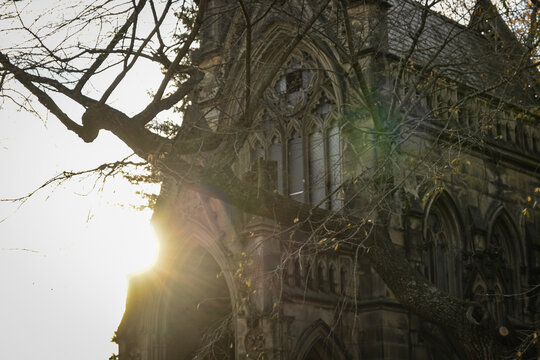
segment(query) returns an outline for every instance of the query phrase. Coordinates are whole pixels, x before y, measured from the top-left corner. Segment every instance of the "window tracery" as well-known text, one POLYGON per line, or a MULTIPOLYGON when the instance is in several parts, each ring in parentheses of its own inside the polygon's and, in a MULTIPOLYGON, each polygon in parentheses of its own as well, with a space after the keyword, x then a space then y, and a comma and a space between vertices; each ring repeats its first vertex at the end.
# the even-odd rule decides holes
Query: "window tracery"
POLYGON ((480 250, 476 255, 477 260, 474 265, 475 269, 474 273, 476 278, 470 289, 472 290, 472 299, 482 304, 499 324, 504 324, 509 315, 516 315, 522 308, 521 298, 515 295, 520 292, 520 282, 519 261, 521 253, 518 234, 506 212, 501 208, 492 219, 485 249, 480 250))
POLYGON ((478 284, 474 287, 473 294, 473 300, 485 306, 487 306, 488 301, 487 300, 487 293, 485 284, 483 281, 479 284, 478 284))
POLYGON ((446 200, 444 194, 432 202, 425 222, 424 253, 424 264, 425 274, 432 283, 451 294, 460 296, 461 292, 461 255, 462 247, 459 227, 450 206, 446 200))
POLYGON ((341 174, 341 147, 340 130, 337 119, 337 107, 330 80, 320 64, 305 52, 299 51, 294 54, 281 73, 267 91, 264 97, 262 108, 257 117, 258 135, 253 134, 251 138, 262 137, 264 141, 254 140, 251 149, 252 159, 261 158, 277 162, 276 190, 298 201, 307 202, 321 207, 337 210, 342 207, 341 174))
POLYGON ((518 304, 511 295, 519 291, 519 276, 517 260, 518 254, 515 246, 519 243, 519 239, 514 231, 507 214, 503 210, 495 219, 492 226, 488 243, 488 251, 491 255, 494 263, 498 264, 494 270, 493 299, 490 299, 490 310, 497 320, 502 321, 508 312, 515 312, 518 304))
POLYGON ((489 246, 492 250, 498 254, 507 265, 511 265, 512 260, 513 256, 512 255, 513 253, 511 245, 512 239, 511 233, 508 228, 508 224, 506 222, 503 218, 503 216, 499 216, 494 223, 490 239, 489 240, 489 246))
POLYGON ((496 320, 501 324, 506 315, 506 309, 504 295, 501 284, 498 282, 495 284, 493 298, 489 305, 490 312, 496 320))

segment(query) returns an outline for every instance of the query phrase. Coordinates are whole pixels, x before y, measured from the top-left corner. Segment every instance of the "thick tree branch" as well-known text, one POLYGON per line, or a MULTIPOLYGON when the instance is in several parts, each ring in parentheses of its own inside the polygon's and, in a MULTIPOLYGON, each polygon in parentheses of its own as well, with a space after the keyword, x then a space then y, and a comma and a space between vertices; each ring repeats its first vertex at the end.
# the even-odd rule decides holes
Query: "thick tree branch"
POLYGON ((294 226, 312 233, 314 228, 325 229, 319 236, 336 237, 365 248, 364 256, 368 257, 372 265, 404 307, 414 313, 450 331, 455 338, 474 346, 475 341, 479 352, 483 352, 481 344, 485 339, 477 337, 479 329, 485 332, 496 331, 495 325, 479 305, 458 299, 449 295, 430 283, 409 264, 402 250, 391 242, 386 228, 355 216, 314 207, 308 204, 298 202, 282 195, 253 186, 239 180, 229 168, 205 168, 178 158, 171 157, 161 161, 156 161, 156 165, 164 172, 189 185, 194 185, 198 188, 210 188, 220 190, 216 192, 210 191, 208 195, 216 197, 252 214, 272 219, 287 227, 294 226), (472 320, 467 318, 467 313, 472 310, 482 313, 482 319, 472 320))
POLYGON ((160 149, 170 143, 170 140, 153 133, 142 126, 138 125, 134 120, 123 113, 105 104, 97 103, 86 110, 82 117, 84 132, 86 137, 85 141, 93 141, 97 136, 101 129, 110 131, 120 139, 128 146, 139 156, 144 159, 148 159, 149 156, 159 152, 160 149))

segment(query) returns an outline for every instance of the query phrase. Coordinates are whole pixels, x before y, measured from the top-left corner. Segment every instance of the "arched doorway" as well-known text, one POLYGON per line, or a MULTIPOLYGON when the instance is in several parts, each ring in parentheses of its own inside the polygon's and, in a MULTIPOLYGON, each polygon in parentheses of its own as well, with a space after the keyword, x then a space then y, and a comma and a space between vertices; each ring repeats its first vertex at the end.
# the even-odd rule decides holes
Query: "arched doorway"
POLYGON ((331 344, 326 343, 321 339, 312 345, 311 349, 309 351, 301 360, 326 360, 333 359, 333 352, 329 345, 331 344))
POLYGON ((305 360, 343 360, 347 359, 344 349, 337 338, 334 335, 331 329, 324 321, 320 319, 316 321, 303 332, 298 341, 293 356, 294 359, 305 360))
POLYGON ((166 309, 166 360, 176 360, 191 359, 195 357, 202 359, 234 359, 234 344, 232 326, 232 307, 228 287, 218 264, 209 252, 201 246, 184 250, 176 259, 176 266, 168 276, 169 280, 165 287, 167 292, 166 309))

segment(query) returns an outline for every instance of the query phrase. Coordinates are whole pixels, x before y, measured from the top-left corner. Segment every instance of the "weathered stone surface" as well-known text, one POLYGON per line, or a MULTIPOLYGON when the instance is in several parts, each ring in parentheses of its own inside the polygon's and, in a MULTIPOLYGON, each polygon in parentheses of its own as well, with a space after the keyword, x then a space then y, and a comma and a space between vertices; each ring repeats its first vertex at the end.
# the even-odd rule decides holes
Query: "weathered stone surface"
MULTIPOLYGON (((164 192, 163 207, 157 210, 164 258, 154 273, 133 279, 125 315, 118 333, 122 359, 161 360, 195 357, 195 350, 214 341, 221 355, 215 358, 314 359, 456 359, 451 342, 438 328, 403 309, 357 247, 318 234, 314 240, 312 234, 243 212, 212 196, 212 189, 176 189, 174 184, 166 184, 172 191, 164 192), (210 337, 201 338, 200 326, 209 326, 212 312, 227 318, 210 337), (203 300, 206 292, 209 303, 179 308, 191 285, 203 300), (195 264, 188 254, 198 254, 206 262, 195 264), (207 271, 216 273, 213 280, 207 271)), ((394 243, 403 247, 403 256, 431 281, 453 295, 483 303, 500 324, 509 324, 512 337, 518 329, 532 331, 536 317, 535 294, 522 292, 538 282, 540 217, 527 200, 538 188, 539 153, 533 144, 539 131, 527 130, 528 139, 519 142, 517 119, 507 116, 493 124, 482 124, 488 117, 452 120, 452 114, 436 114, 435 108, 458 106, 462 93, 492 83, 478 74, 453 74, 463 51, 475 67, 482 35, 430 12, 426 33, 419 38, 419 49, 413 53, 413 61, 425 64, 449 34, 464 33, 446 48, 436 62, 440 67, 450 62, 433 99, 422 99, 400 127, 404 139, 393 171, 396 188, 390 207, 393 212, 390 234, 394 243), (483 127, 487 136, 471 139, 466 135, 483 127)), ((364 179, 373 178, 373 138, 349 128, 356 118, 361 126, 367 126, 365 109, 353 102, 356 83, 344 72, 343 55, 322 36, 304 40, 271 86, 258 114, 260 120, 245 146, 239 150, 235 171, 253 185, 282 193, 302 202, 311 202, 327 209, 371 216, 375 190, 362 186, 364 179), (339 182, 353 180, 343 191, 338 188, 339 182)), ((361 66, 372 69, 371 83, 383 85, 375 90, 384 96, 397 55, 402 57, 420 20, 422 8, 410 2, 357 1, 350 5, 355 31, 379 31, 366 42, 379 48, 367 51, 361 66), (372 13, 380 14, 380 22, 373 22, 372 13)), ((222 23, 223 35, 214 27, 204 30, 199 61, 208 73, 196 99, 214 132, 238 109, 236 88, 242 79, 241 63, 222 64, 226 50, 220 44, 233 36, 222 23), (222 78, 226 67, 230 78, 222 78)), ((254 35, 254 81, 276 55, 282 42, 290 37, 290 19, 271 17, 257 25, 254 35)), ((466 101, 471 113, 497 109, 482 94, 482 100, 466 101)), ((538 119, 527 120, 538 129, 538 119)), ((499 107, 516 109, 510 102, 499 107)), ((234 19, 231 13, 219 22, 234 19)), ((491 72, 493 63, 483 70, 491 72)))

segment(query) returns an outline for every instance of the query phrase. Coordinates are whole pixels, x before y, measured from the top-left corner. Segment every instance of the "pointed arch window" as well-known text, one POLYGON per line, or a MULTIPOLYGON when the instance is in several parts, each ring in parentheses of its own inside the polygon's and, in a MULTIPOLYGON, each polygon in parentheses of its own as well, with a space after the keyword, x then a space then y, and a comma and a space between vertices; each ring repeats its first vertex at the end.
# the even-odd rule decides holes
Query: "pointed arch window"
POLYGON ((498 263, 495 284, 493 288, 494 297, 491 301, 491 309, 493 314, 498 320, 502 320, 507 314, 518 311, 519 307, 519 301, 511 296, 504 296, 518 292, 520 288, 520 281, 518 260, 521 255, 519 238, 511 220, 508 214, 503 210, 498 213, 493 222, 489 236, 488 247, 488 251, 498 263))
POLYGON ((306 281, 306 285, 307 289, 313 290, 317 290, 315 288, 315 285, 313 273, 314 272, 312 266, 314 265, 313 264, 310 260, 306 265, 305 275, 306 281))
POLYGON ((429 207, 424 227, 424 260, 425 274, 432 283, 453 295, 461 296, 461 258, 462 246, 459 221, 458 221, 452 205, 447 195, 444 193, 432 201, 429 207))
POLYGON ((277 137, 273 137, 271 143, 269 147, 269 152, 268 156, 269 160, 276 162, 277 166, 277 190, 281 193, 283 193, 283 160, 282 145, 277 137))
POLYGON ((319 291, 325 292, 325 278, 324 274, 325 270, 322 264, 320 262, 317 267, 317 287, 319 291))
POLYGON ((348 276, 348 271, 346 266, 345 265, 341 267, 340 272, 340 293, 343 295, 345 295, 348 284, 349 279, 348 276))
POLYGON ((304 173, 303 168, 304 164, 303 147, 302 139, 297 132, 294 132, 292 136, 288 140, 288 193, 290 197, 298 201, 304 201, 304 173))
POLYGON ((323 201, 326 196, 326 175, 324 151, 324 139, 321 131, 317 128, 310 136, 309 141, 309 159, 310 167, 309 171, 310 177, 309 181, 310 191, 310 199, 312 204, 320 204, 321 207, 326 208, 326 202, 323 201))
POLYGON ((340 132, 338 127, 335 123, 329 130, 328 141, 328 162, 329 188, 331 209, 336 210, 342 207, 342 191, 339 189, 342 183, 341 172, 341 160, 340 137, 340 132))
POLYGON ((296 130, 286 137, 287 141, 283 144, 278 137, 274 136, 265 147, 257 137, 253 142, 250 159, 252 166, 258 158, 266 159, 275 162, 277 171, 275 189, 282 194, 286 194, 294 200, 311 203, 320 207, 338 210, 342 208, 343 199, 341 165, 342 167, 341 156, 340 133, 339 126, 335 125, 323 132, 320 128, 314 129, 305 141, 300 132, 296 130))
POLYGON ((299 260, 295 260, 294 263, 294 279, 295 285, 299 287, 302 286, 302 276, 300 262, 299 260))
POLYGON ((496 283, 494 289, 493 298, 490 302, 490 312, 496 320, 500 323, 502 323, 506 315, 506 308, 504 298, 504 292, 500 283, 496 283))
POLYGON ((508 217, 505 213, 501 213, 496 219, 493 224, 488 246, 501 257, 505 264, 506 265, 512 267, 515 260, 515 253, 513 244, 518 240, 512 230, 508 217))
POLYGON ((264 159, 265 155, 265 152, 264 147, 262 143, 259 139, 255 137, 254 143, 252 147, 251 156, 251 162, 253 163, 259 158, 260 158, 264 159))
POLYGON ((336 274, 335 267, 332 263, 329 267, 328 275, 329 291, 331 293, 336 293, 337 286, 336 281, 336 274))
POLYGON ((282 72, 275 80, 273 85, 269 87, 265 95, 258 122, 265 137, 269 140, 266 150, 265 159, 277 162, 277 191, 295 200, 309 203, 327 209, 338 210, 342 208, 343 196, 341 189, 342 176, 341 162, 342 158, 340 128, 335 114, 336 106, 329 77, 315 59, 303 51, 296 51, 282 72))

